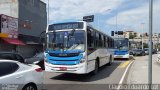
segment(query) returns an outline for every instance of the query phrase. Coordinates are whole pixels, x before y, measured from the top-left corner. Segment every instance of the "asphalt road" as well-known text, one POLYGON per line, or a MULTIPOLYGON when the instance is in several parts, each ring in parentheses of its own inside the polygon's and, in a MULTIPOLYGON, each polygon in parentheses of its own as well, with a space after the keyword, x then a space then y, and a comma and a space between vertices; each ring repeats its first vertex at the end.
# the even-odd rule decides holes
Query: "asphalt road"
MULTIPOLYGON (((129 64, 131 61, 132 60, 127 61, 115 60, 112 64, 111 66, 105 66, 101 67, 98 74, 94 75, 89 74, 83 75, 71 74, 67 74, 53 73, 45 72, 44 77, 44 89, 49 90, 109 90, 106 88, 109 88, 111 84, 119 84, 120 81, 124 73, 126 68, 129 64)), ((124 81, 126 81, 125 79, 124 81)))

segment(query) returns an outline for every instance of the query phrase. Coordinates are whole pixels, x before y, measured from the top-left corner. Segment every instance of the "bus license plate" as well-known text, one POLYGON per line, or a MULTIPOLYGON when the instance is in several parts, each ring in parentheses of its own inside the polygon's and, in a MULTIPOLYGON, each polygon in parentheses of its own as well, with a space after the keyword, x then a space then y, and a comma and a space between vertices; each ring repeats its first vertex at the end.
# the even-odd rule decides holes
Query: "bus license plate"
POLYGON ((66 71, 67 69, 67 67, 60 67, 61 72, 62 71, 66 71))
POLYGON ((118 56, 115 58, 122 58, 122 56, 118 56))

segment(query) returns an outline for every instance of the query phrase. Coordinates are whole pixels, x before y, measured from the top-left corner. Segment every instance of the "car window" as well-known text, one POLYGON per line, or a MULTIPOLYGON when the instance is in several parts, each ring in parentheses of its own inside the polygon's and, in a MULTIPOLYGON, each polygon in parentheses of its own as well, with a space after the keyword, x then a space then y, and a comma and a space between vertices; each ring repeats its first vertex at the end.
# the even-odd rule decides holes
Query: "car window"
POLYGON ((5 62, 0 62, 0 77, 3 76, 13 73, 18 70, 19 66, 15 63, 5 62))
POLYGON ((12 68, 12 72, 14 72, 18 70, 19 66, 19 65, 15 63, 11 63, 12 68))
POLYGON ((14 60, 17 58, 12 54, 8 53, 1 53, 0 56, 1 59, 5 59, 14 60))

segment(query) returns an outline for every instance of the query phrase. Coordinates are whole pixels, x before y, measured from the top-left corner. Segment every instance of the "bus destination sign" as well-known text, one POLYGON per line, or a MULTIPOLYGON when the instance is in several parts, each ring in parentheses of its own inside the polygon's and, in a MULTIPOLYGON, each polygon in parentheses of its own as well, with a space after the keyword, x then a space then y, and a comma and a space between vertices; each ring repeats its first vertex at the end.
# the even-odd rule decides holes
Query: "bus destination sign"
POLYGON ((70 29, 83 29, 83 22, 72 22, 70 23, 62 23, 49 25, 48 29, 49 31, 56 30, 70 29))

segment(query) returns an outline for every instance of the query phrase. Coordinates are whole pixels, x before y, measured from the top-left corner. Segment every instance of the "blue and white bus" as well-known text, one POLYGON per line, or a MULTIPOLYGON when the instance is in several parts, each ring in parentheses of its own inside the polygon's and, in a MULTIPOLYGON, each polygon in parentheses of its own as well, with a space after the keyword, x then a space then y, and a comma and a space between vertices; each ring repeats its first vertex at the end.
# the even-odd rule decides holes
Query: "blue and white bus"
POLYGON ((92 72, 93 70, 93 74, 96 74, 98 72, 98 68, 106 64, 111 64, 114 58, 113 59, 113 54, 108 50, 109 48, 114 47, 114 42, 112 38, 104 33, 97 30, 91 26, 91 25, 84 21, 79 21, 75 22, 70 22, 53 24, 49 25, 46 31, 47 35, 47 45, 46 51, 45 70, 51 72, 70 73, 82 74, 86 74, 92 72))
POLYGON ((129 39, 127 38, 114 38, 114 44, 115 48, 114 53, 114 59, 121 58, 125 59, 129 59, 130 54, 129 53, 129 39))

